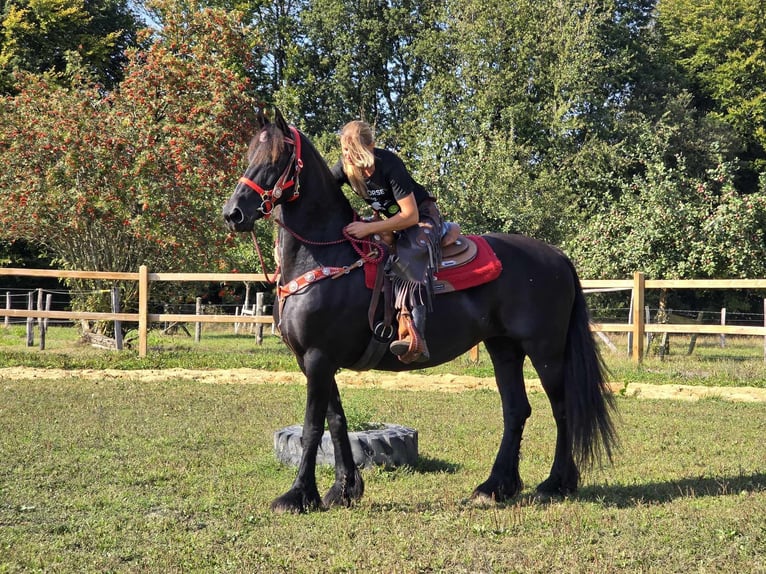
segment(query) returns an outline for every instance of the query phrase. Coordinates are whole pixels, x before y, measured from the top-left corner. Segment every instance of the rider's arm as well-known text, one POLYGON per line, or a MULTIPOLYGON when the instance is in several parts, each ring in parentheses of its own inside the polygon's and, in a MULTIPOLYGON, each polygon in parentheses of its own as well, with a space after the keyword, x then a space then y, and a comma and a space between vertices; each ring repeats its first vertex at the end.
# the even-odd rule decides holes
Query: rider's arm
POLYGON ((400 210, 398 213, 386 219, 379 219, 368 222, 358 221, 353 222, 344 228, 353 237, 361 239, 374 234, 378 234, 406 229, 418 223, 419 219, 417 204, 413 193, 407 196, 397 200, 400 210))

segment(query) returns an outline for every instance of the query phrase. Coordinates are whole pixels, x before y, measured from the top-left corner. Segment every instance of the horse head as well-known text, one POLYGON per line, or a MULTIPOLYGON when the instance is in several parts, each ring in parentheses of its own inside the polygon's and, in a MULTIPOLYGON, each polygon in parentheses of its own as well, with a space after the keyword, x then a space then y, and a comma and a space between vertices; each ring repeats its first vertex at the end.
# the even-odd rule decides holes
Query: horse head
POLYGON ((301 137, 297 129, 288 125, 279 110, 275 109, 274 122, 268 120, 260 108, 257 115, 258 131, 251 140, 248 151, 248 166, 223 209, 223 218, 230 229, 239 232, 252 230, 255 222, 261 218, 268 218, 276 205, 297 199, 299 195, 299 177, 302 166, 301 151, 301 137))

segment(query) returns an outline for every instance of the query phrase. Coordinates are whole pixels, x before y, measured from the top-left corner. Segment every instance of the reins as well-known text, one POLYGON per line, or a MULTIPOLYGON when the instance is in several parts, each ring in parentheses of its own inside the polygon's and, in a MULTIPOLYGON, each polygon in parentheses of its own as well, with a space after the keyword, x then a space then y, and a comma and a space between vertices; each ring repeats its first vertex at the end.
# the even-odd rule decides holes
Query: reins
POLYGON ((254 230, 250 232, 254 246, 255 250, 258 256, 260 264, 264 274, 267 283, 273 284, 276 283, 279 274, 280 268, 279 263, 272 277, 273 278, 269 278, 265 263, 258 243, 256 235, 254 230))
MULTIPOLYGON (((304 273, 277 288, 279 298, 282 299, 301 290, 318 281, 328 278, 336 279, 348 274, 354 269, 361 268, 366 264, 380 265, 386 255, 386 249, 380 244, 374 241, 366 239, 357 239, 352 236, 344 229, 342 239, 327 241, 313 241, 305 238, 287 226, 280 219, 275 219, 276 223, 301 243, 317 246, 331 246, 349 242, 354 250, 361 257, 350 265, 339 267, 321 266, 304 273), (367 252, 363 247, 367 245, 367 252)), ((275 273, 275 280, 278 275, 281 265, 281 261, 275 273)), ((254 242, 258 243, 253 232, 254 242)))

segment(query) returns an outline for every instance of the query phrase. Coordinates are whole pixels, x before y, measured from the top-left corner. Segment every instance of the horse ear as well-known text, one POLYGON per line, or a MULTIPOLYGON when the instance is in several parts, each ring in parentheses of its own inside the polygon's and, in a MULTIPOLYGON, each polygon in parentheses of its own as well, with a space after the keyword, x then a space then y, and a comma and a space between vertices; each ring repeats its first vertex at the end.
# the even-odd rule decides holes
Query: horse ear
POLYGON ((275 105, 274 110, 274 122, 277 126, 286 136, 291 137, 291 131, 280 110, 275 105))
POLYGON ((262 106, 258 106, 256 114, 256 123, 259 130, 263 129, 269 123, 264 113, 264 110, 262 106))

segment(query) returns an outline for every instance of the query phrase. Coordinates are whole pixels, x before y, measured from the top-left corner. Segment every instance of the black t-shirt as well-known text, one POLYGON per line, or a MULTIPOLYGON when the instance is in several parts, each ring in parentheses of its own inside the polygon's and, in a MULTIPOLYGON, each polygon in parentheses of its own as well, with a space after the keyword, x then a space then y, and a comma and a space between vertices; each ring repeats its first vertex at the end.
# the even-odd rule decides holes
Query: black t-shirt
MULTIPOLYGON (((367 203, 377 212, 386 217, 394 215, 400 211, 397 201, 413 193, 417 204, 420 204, 423 200, 431 198, 423 186, 413 180, 401 159, 394 153, 386 149, 374 148, 373 153, 375 160, 375 170, 371 177, 366 179, 368 197, 367 203)), ((343 169, 342 158, 330 169, 339 184, 350 183, 343 169)))

